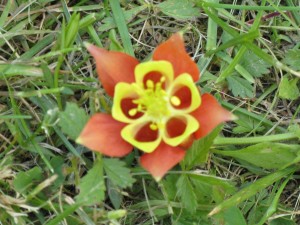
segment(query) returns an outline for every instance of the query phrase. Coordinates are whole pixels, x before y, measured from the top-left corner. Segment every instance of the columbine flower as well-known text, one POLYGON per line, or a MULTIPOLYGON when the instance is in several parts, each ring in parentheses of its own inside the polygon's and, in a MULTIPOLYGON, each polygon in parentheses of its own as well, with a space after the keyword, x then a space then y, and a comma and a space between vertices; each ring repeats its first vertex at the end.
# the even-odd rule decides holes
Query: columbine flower
POLYGON ((77 141, 89 148, 108 156, 121 157, 131 152, 134 147, 144 152, 140 159, 141 164, 156 180, 160 180, 165 173, 184 158, 186 149, 192 144, 193 140, 204 137, 220 123, 233 119, 233 115, 221 107, 213 96, 209 94, 201 95, 195 83, 199 78, 200 74, 196 64, 191 59, 186 52, 181 34, 177 33, 156 48, 151 61, 140 63, 134 58, 124 53, 105 50, 89 44, 85 46, 96 61, 97 73, 102 84, 107 93, 113 98, 112 115, 101 113, 93 115, 84 128, 77 141))

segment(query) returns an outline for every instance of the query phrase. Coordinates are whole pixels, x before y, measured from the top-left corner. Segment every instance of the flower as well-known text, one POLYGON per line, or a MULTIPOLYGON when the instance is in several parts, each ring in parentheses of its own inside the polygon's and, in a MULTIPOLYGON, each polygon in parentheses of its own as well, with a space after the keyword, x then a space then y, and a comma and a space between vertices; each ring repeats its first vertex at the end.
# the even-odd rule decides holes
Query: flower
POLYGON ((234 118, 232 114, 220 106, 215 98, 209 94, 200 95, 200 91, 194 82, 199 79, 200 73, 196 65, 186 52, 181 33, 173 34, 166 42, 161 44, 155 49, 151 61, 139 63, 138 60, 124 53, 105 50, 89 44, 85 45, 96 61, 96 67, 99 78, 105 90, 113 99, 112 114, 98 113, 92 116, 79 136, 77 142, 93 150, 112 157, 122 157, 131 152, 134 146, 145 153, 140 158, 141 166, 149 171, 158 182, 165 174, 169 170, 183 159, 187 149, 195 139, 203 138, 219 124, 234 118))

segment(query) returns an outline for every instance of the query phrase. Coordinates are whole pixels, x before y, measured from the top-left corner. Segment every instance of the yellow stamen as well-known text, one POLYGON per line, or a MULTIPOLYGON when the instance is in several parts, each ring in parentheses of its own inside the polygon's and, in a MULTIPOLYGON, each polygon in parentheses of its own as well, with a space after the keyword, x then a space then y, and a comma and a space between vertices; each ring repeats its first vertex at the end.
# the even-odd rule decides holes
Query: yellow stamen
POLYGON ((158 126, 156 124, 152 123, 150 125, 150 129, 153 130, 157 130, 158 128, 158 126))
POLYGON ((154 82, 151 80, 147 80, 146 83, 147 88, 152 89, 154 88, 154 82))
POLYGON ((173 105, 175 106, 179 106, 181 104, 181 100, 176 96, 172 96, 170 100, 173 105))
POLYGON ((135 108, 131 109, 130 108, 129 112, 128 112, 130 116, 135 116, 137 113, 137 109, 135 108))

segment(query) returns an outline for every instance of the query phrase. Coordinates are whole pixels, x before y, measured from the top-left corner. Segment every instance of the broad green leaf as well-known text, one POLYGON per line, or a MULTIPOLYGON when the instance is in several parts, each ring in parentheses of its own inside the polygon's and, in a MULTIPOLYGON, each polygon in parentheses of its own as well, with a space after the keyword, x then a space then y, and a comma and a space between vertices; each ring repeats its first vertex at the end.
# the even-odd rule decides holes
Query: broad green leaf
POLYGON ((243 78, 233 75, 229 77, 227 77, 227 79, 229 88, 232 92, 235 97, 239 96, 243 98, 247 98, 248 97, 252 98, 253 96, 253 88, 250 82, 247 80, 243 78))
POLYGON ((251 51, 247 51, 243 56, 243 57, 241 60, 240 65, 254 77, 260 77, 264 74, 265 74, 269 73, 269 69, 271 65, 255 54, 251 51))
POLYGON ((211 133, 204 137, 196 141, 194 141, 193 145, 189 148, 184 159, 182 163, 189 169, 196 165, 203 163, 206 163, 208 155, 209 150, 214 140, 219 133, 222 128, 222 126, 218 126, 218 127, 214 129, 211 133))
POLYGON ((198 203, 202 204, 216 202, 214 203, 222 202, 227 194, 233 194, 236 189, 235 188, 233 183, 228 180, 209 175, 203 174, 199 174, 193 173, 195 174, 189 174, 188 176, 191 181, 193 185, 195 194, 196 194, 198 203))
POLYGON ((239 119, 235 121, 234 121, 237 125, 237 126, 233 128, 233 133, 238 134, 248 133, 254 130, 255 130, 258 132, 263 131, 265 128, 259 121, 255 120, 252 118, 248 116, 246 116, 240 113, 235 113, 235 114, 239 119))
POLYGON ((37 182, 41 181, 42 179, 42 172, 41 168, 36 166, 36 167, 24 172, 19 172, 16 176, 13 182, 14 187, 17 192, 21 193, 25 193, 26 191, 27 190, 35 184, 39 184, 37 182))
MULTIPOLYGON (((203 74, 202 73, 199 81, 201 83, 214 81, 218 78, 216 76, 207 71, 206 70, 203 74)), ((207 58, 203 57, 199 59, 198 64, 198 69, 199 67, 201 72, 202 71, 201 68, 203 65, 201 65, 202 62, 205 63, 204 61, 206 61, 206 59, 207 58)))
POLYGON ((241 211, 237 206, 234 206, 224 211, 221 216, 225 223, 223 224, 226 225, 235 225, 233 224, 240 225, 247 225, 247 224, 243 215, 241 211))
POLYGON ((295 221, 292 220, 290 216, 287 216, 283 217, 277 218, 273 220, 271 220, 270 225, 297 225, 295 221))
POLYGON ((67 103, 66 108, 63 112, 60 113, 59 118, 59 125, 64 133, 68 135, 71 138, 75 140, 79 135, 86 123, 88 119, 88 117, 83 109, 78 107, 75 103, 67 103))
POLYGON ((288 51, 285 55, 284 60, 283 58, 283 63, 284 63, 291 67, 292 69, 297 70, 299 71, 300 69, 300 49, 292 49, 288 51))
POLYGON ((174 214, 172 215, 173 219, 173 221, 176 221, 176 224, 175 222, 171 224, 178 225, 220 225, 222 224, 216 224, 214 219, 207 217, 207 213, 209 212, 202 210, 198 210, 195 212, 191 212, 186 209, 175 209, 177 208, 173 209, 174 214))
POLYGON ((130 173, 130 169, 126 167, 124 162, 119 160, 120 159, 112 158, 105 158, 103 159, 104 165, 104 169, 108 177, 112 182, 115 185, 123 188, 130 187, 131 187, 135 180, 130 173))
POLYGON ((95 161, 95 164, 81 180, 79 186, 80 192, 76 197, 77 202, 83 204, 91 205, 97 203, 99 203, 104 200, 105 196, 105 188, 103 172, 103 168, 102 161, 98 160, 99 161, 95 161))
POLYGON ((187 210, 191 212, 195 212, 196 211, 197 203, 197 197, 194 191, 194 187, 193 187, 191 182, 188 176, 186 175, 181 175, 176 184, 176 186, 178 190, 178 195, 180 198, 183 205, 187 210))
POLYGON ((176 174, 170 174, 164 178, 161 182, 165 191, 166 191, 168 200, 172 201, 172 200, 176 199, 177 195, 177 188, 174 184, 178 181, 179 176, 176 174))
POLYGON ((267 210, 267 205, 266 207, 267 202, 265 201, 260 201, 258 202, 263 204, 257 204, 258 200, 256 200, 252 208, 249 212, 247 218, 249 224, 253 224, 257 225, 261 218, 263 218, 264 215, 267 210))
POLYGON ((107 179, 107 190, 109 198, 115 209, 119 209, 121 205, 123 199, 123 195, 121 194, 121 190, 115 185, 114 185, 110 179, 107 179))
POLYGON ((292 145, 277 143, 265 142, 254 145, 248 147, 240 150, 228 151, 223 151, 215 150, 214 152, 225 156, 229 156, 246 161, 256 166, 268 169, 277 169, 286 167, 292 164, 300 161, 300 145, 292 145))
MULTIPOLYGON (((281 81, 279 87, 279 97, 280 97, 284 99, 295 100, 298 98, 299 98, 300 94, 299 87, 298 89, 297 83, 299 79, 300 78, 296 78, 289 80, 287 76, 284 76, 281 81)), ((300 63, 300 59, 299 57, 299 61, 300 63)))
POLYGON ((289 126, 288 129, 289 131, 293 133, 300 139, 300 125, 298 124, 293 124, 289 126))
POLYGON ((56 180, 54 181, 53 186, 50 187, 56 188, 63 184, 63 183, 65 179, 65 175, 64 177, 63 170, 64 158, 60 156, 54 156, 50 161, 50 163, 54 169, 54 171, 57 175, 58 176, 56 180), (53 187, 54 186, 56 187, 53 187))
POLYGON ((200 15, 200 13, 199 9, 195 8, 192 2, 188 0, 167 0, 157 5, 157 6, 163 13, 176 19, 183 20, 194 19, 192 18, 196 17, 200 15))
POLYGON ((215 186, 221 189, 226 193, 233 193, 236 189, 233 182, 230 181, 225 179, 214 176, 202 174, 190 174, 188 175, 191 181, 196 184, 196 183, 200 183, 211 186, 211 187, 215 186))

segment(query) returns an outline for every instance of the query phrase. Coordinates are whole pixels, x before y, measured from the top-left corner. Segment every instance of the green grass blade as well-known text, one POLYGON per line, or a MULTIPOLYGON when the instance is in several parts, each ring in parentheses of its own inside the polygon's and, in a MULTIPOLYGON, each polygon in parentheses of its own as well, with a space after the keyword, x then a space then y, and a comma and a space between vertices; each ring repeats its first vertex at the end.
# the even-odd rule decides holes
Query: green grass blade
POLYGON ((233 38, 220 46, 218 48, 214 49, 210 48, 213 49, 209 51, 204 55, 209 56, 210 56, 216 53, 226 49, 230 47, 232 47, 241 44, 248 44, 249 41, 250 43, 254 39, 260 36, 259 31, 257 30, 250 32, 243 34, 242 34, 238 37, 233 38))
MULTIPOLYGON (((216 81, 216 83, 221 82, 226 79, 226 77, 230 76, 237 65, 244 55, 247 50, 246 46, 244 45, 243 44, 241 48, 240 48, 232 61, 225 70, 221 73, 219 77, 216 81)), ((250 32, 255 32, 259 33, 258 28, 262 15, 262 11, 260 11, 255 19, 254 23, 250 30, 250 32)), ((262 1, 262 5, 264 5, 266 1, 267 0, 263 0, 265 1, 262 1)), ((252 42, 251 40, 250 44, 252 42)), ((240 38, 240 35, 239 36, 240 38)))
MULTIPOLYGON (((206 1, 201 0, 197 0, 195 1, 197 6, 201 6, 217 8, 229 9, 246 10, 266 11, 276 11, 277 9, 272 6, 257 6, 243 5, 225 4, 214 3, 206 1)), ((296 7, 290 6, 280 6, 281 11, 282 10, 291 11, 296 11, 300 10, 296 7)))
POLYGON ((33 118, 29 115, 22 115, 16 114, 13 114, 9 115, 0 115, 0 119, 2 120, 3 118, 3 120, 8 119, 6 120, 17 119, 31 119, 33 118))
MULTIPOLYGON (((13 33, 17 33, 24 29, 28 24, 29 22, 30 24, 30 20, 29 19, 25 19, 21 21, 14 26, 6 32, 6 34, 13 33)), ((10 40, 13 36, 9 36, 5 38, 3 36, 1 32, 0 33, 0 47, 2 47, 6 42, 10 40)), ((31 16, 31 20, 32 20, 36 19, 39 15, 40 14, 36 14, 31 16)))
POLYGON ((130 55, 133 56, 134 56, 134 52, 129 33, 125 19, 123 12, 120 5, 120 1, 116 0, 110 0, 110 5, 113 13, 113 17, 117 26, 119 32, 123 43, 125 52, 130 55))
POLYGON ((297 135, 294 133, 286 133, 282 134, 278 134, 265 136, 249 137, 231 138, 218 137, 214 140, 214 144, 217 145, 230 145, 234 144, 241 145, 246 145, 259 143, 269 141, 267 142, 280 141, 285 141, 295 139, 299 139, 297 135))
POLYGON ((69 88, 61 87, 57 88, 43 89, 38 90, 26 91, 16 92, 15 95, 17 97, 22 97, 24 98, 36 96, 40 97, 47 94, 53 94, 62 93, 72 95, 73 93, 69 88))
POLYGON ((272 201, 270 205, 265 213, 261 219, 257 224, 257 225, 261 225, 265 224, 266 221, 267 223, 268 218, 276 212, 277 206, 279 202, 279 199, 282 193, 288 182, 291 178, 291 174, 281 185, 277 191, 275 195, 272 199, 272 201))
MULTIPOLYGON (((208 51, 216 48, 217 44, 217 36, 218 38, 217 31, 218 25, 215 21, 210 18, 208 18, 207 38, 206 49, 206 51, 208 51)), ((220 1, 218 0, 214 0, 211 2, 217 3, 220 1)), ((216 13, 218 12, 216 10, 212 10, 216 13)), ((210 56, 209 54, 208 56, 210 56)))
POLYGON ((244 188, 235 194, 231 197, 215 207, 209 214, 209 216, 210 216, 214 215, 231 207, 239 204, 243 201, 249 198, 254 195, 258 192, 267 187, 271 185, 275 182, 290 174, 295 172, 298 169, 297 166, 293 166, 282 170, 279 170, 271 174, 256 181, 250 185, 244 188))
MULTIPOLYGON (((246 46, 248 49, 252 51, 258 56, 270 64, 279 69, 281 69, 294 75, 300 77, 300 72, 295 71, 290 68, 279 61, 274 57, 263 51, 259 47, 252 43, 248 43, 246 46)), ((210 8, 203 7, 207 15, 213 19, 220 27, 232 36, 237 38, 238 36, 239 38, 239 33, 237 32, 233 29, 226 23, 214 14, 210 8)), ((201 4, 202 6, 204 5, 202 4, 201 4)))
MULTIPOLYGON (((24 119, 20 118, 17 122, 21 133, 23 133, 24 137, 24 142, 28 142, 31 143, 35 151, 39 154, 41 158, 44 162, 50 171, 53 173, 54 170, 53 169, 50 163, 46 157, 41 149, 41 148, 36 142, 33 137, 33 135, 30 130, 30 129, 24 119)), ((14 113, 18 115, 21 115, 20 111, 17 105, 11 89, 7 84, 8 88, 10 97, 10 99, 14 113)))
MULTIPOLYGON (((295 21, 291 19, 281 7, 282 6, 278 6, 273 2, 275 1, 272 1, 268 0, 269 4, 275 8, 281 15, 283 17, 288 21, 291 23, 294 28, 298 28, 299 30, 299 26, 294 22, 295 21)), ((299 13, 300 9, 298 6, 298 10, 299 10, 298 12, 292 11, 291 12, 293 16, 293 12, 295 14, 299 13)), ((299 31, 298 29, 298 33, 299 35, 299 31)), ((296 6, 295 8, 297 8, 296 6)))
POLYGON ((56 217, 46 223, 45 225, 56 225, 65 218, 67 217, 75 211, 82 205, 76 203, 74 204, 69 206, 61 213, 55 216, 56 217))
POLYGON ((8 17, 9 11, 10 13, 10 9, 12 5, 12 4, 7 3, 5 7, 2 12, 0 19, 0 28, 2 28, 3 30, 5 23, 5 22, 8 17))
POLYGON ((56 133, 60 138, 65 145, 67 149, 71 152, 76 156, 80 158, 83 163, 84 161, 81 157, 77 151, 73 146, 68 140, 65 136, 61 131, 61 130, 56 127, 54 127, 54 130, 56 133))
POLYGON ((100 47, 104 47, 103 46, 100 39, 98 34, 97 33, 95 29, 92 25, 89 25, 87 28, 88 33, 91 38, 96 45, 100 47))
MULTIPOLYGON (((222 101, 221 104, 226 108, 230 110, 233 110, 248 116, 251 118, 252 118, 269 127, 273 127, 274 125, 271 121, 265 118, 265 116, 262 116, 252 113, 245 109, 237 107, 237 106, 225 101, 222 101)), ((286 132, 287 130, 279 126, 276 126, 275 129, 281 132, 286 132)))
MULTIPOLYGON (((242 65, 238 64, 235 66, 235 70, 240 73, 243 77, 251 83, 255 83, 255 81, 253 77, 242 65)), ((216 54, 216 55, 229 64, 232 62, 232 58, 228 55, 222 51, 221 51, 216 54)))
POLYGON ((4 78, 3 77, 7 78, 9 77, 21 75, 21 76, 38 77, 42 77, 43 75, 43 73, 41 69, 37 67, 28 65, 19 64, 15 64, 3 63, 4 64, 0 64, 0 80, 4 78))
POLYGON ((29 51, 27 51, 22 55, 21 55, 20 59, 23 60, 28 60, 32 58, 34 56, 39 52, 43 50, 44 48, 48 46, 52 43, 54 39, 54 35, 53 34, 49 34, 42 39, 32 47, 31 47, 29 51))
POLYGON ((216 83, 219 83, 223 81, 229 76, 230 76, 235 68, 238 64, 242 58, 244 54, 247 50, 248 49, 244 46, 242 46, 237 53, 232 61, 223 71, 220 75, 216 81, 216 83))
MULTIPOLYGON (((293 19, 294 17, 296 23, 298 24, 296 25, 300 25, 300 13, 299 15, 300 10, 298 7, 298 12, 294 11, 291 12, 293 16, 293 19)), ((296 9, 296 7, 293 2, 292 0, 288 0, 286 1, 287 3, 290 7, 295 7, 296 9)))

